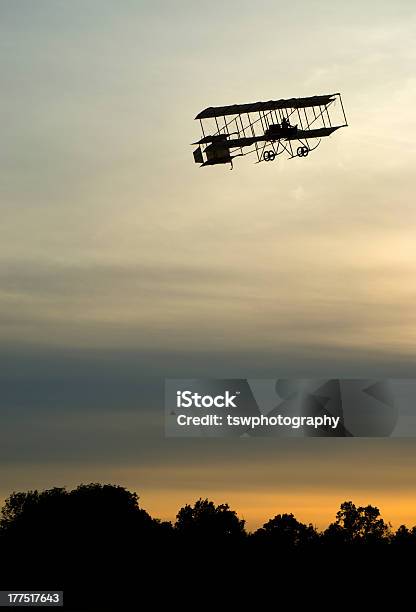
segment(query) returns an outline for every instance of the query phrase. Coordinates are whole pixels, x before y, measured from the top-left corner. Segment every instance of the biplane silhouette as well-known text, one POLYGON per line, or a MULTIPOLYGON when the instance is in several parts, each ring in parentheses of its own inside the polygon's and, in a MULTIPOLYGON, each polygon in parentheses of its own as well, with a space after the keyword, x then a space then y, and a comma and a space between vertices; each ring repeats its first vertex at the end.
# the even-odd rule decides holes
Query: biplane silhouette
POLYGON ((199 146, 193 153, 195 163, 205 166, 230 163, 232 168, 234 158, 256 153, 257 163, 274 161, 278 155, 287 153, 290 159, 297 157, 306 158, 309 153, 318 147, 323 137, 327 137, 340 128, 348 125, 340 93, 308 97, 285 99, 217 107, 209 107, 200 112, 195 118, 201 125, 202 137, 195 144, 199 146))

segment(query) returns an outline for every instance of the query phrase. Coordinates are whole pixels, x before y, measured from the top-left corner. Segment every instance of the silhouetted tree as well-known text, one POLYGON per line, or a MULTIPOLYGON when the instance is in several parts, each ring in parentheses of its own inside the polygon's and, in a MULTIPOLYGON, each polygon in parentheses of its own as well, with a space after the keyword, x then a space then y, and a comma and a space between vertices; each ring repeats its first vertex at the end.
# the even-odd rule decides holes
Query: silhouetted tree
POLYGON ((264 524, 262 529, 257 530, 254 535, 255 538, 263 542, 267 541, 274 545, 285 548, 291 548, 304 546, 317 543, 319 536, 312 524, 307 525, 298 521, 293 514, 286 513, 277 515, 264 524))
POLYGON ((140 532, 150 531, 154 523, 149 514, 138 506, 138 496, 120 486, 93 484, 81 485, 69 492, 62 488, 54 488, 40 492, 36 490, 25 493, 13 493, 6 501, 0 516, 0 525, 6 536, 15 536, 53 541, 62 546, 63 542, 72 543, 76 539, 88 535, 88 540, 102 540, 109 537, 115 539, 140 532))
POLYGON ((345 544, 350 541, 349 535, 345 529, 340 525, 336 523, 331 523, 324 531, 321 536, 324 544, 332 546, 340 546, 345 544))
POLYGON ((235 511, 231 510, 228 504, 221 504, 217 506, 213 502, 206 499, 200 499, 195 502, 194 506, 186 505, 179 510, 175 524, 175 528, 180 535, 186 537, 188 540, 192 538, 210 540, 227 539, 227 540, 240 538, 245 535, 244 525, 245 521, 238 518, 235 511))
POLYGON ((160 549, 160 541, 164 540, 170 524, 154 520, 146 511, 139 507, 137 495, 120 486, 91 483, 68 492, 63 488, 55 488, 40 492, 14 493, 7 499, 1 513, 0 526, 7 559, 8 585, 14 577, 29 587, 38 588, 47 580, 57 588, 65 589, 70 599, 73 589, 77 594, 73 599, 87 598, 99 593, 102 585, 111 586, 118 598, 125 580, 133 582, 136 572, 155 565, 155 559, 160 549))
POLYGON ((363 507, 357 507, 351 501, 347 501, 341 504, 340 509, 337 513, 335 523, 331 523, 323 535, 325 542, 332 542, 338 544, 345 543, 365 543, 370 544, 386 542, 390 532, 390 526, 382 519, 378 508, 370 505, 363 507))
POLYGON ((390 540, 393 545, 398 546, 414 546, 416 543, 416 526, 409 530, 405 525, 401 525, 393 535, 392 533, 390 540))

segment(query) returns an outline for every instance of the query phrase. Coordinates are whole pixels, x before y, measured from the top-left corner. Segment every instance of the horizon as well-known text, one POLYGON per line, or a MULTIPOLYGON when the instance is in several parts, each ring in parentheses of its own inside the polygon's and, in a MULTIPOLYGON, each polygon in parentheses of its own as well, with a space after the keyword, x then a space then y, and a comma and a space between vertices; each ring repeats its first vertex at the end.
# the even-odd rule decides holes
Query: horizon
MULTIPOLYGON (((147 512, 153 519, 157 519, 175 524, 176 516, 180 509, 187 505, 193 506, 199 499, 212 501, 215 505, 228 504, 229 508, 235 512, 238 518, 245 520, 245 528, 248 533, 252 533, 263 526, 269 520, 278 515, 293 514, 296 519, 307 525, 311 524, 318 532, 323 532, 330 524, 335 522, 337 513, 342 503, 350 501, 357 507, 365 507, 369 506, 376 507, 380 512, 380 516, 394 533, 402 524, 409 529, 416 526, 416 505, 412 515, 407 507, 402 516, 410 520, 401 520, 395 523, 391 521, 386 509, 392 508, 391 500, 385 499, 386 505, 378 504, 376 500, 370 500, 367 494, 344 498, 340 496, 334 507, 332 504, 333 498, 329 499, 325 498, 325 503, 310 505, 310 502, 300 501, 294 507, 288 495, 286 500, 273 510, 273 503, 263 509, 262 519, 258 514, 258 505, 255 509, 257 519, 247 518, 253 515, 244 511, 244 507, 238 504, 236 496, 236 504, 231 503, 221 494, 211 496, 202 494, 196 498, 190 498, 185 501, 179 501, 182 495, 178 494, 174 499, 178 498, 178 505, 173 508, 166 509, 164 502, 160 500, 147 505, 139 491, 133 489, 115 482, 104 482, 95 484, 122 486, 129 491, 137 494, 139 507, 147 512), (310 515, 310 510, 316 511, 319 507, 320 520, 314 520, 310 515)), ((69 491, 78 486, 92 484, 86 481, 72 486, 62 487, 69 491)), ((0 507, 4 505, 5 499, 0 500, 0 507)), ((30 490, 43 491, 34 487, 30 490)), ((57 483, 55 487, 62 488, 57 483)), ((12 491, 26 493, 27 491, 12 491)))

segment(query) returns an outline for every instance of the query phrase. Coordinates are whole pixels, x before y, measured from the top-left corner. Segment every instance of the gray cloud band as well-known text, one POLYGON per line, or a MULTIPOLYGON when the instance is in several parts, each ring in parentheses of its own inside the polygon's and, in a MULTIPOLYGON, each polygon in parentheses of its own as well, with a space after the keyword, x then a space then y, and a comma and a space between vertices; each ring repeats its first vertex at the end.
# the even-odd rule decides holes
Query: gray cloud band
POLYGON ((416 436, 416 410, 413 406, 416 395, 416 379, 250 379, 219 379, 213 380, 191 379, 171 379, 165 381, 165 430, 168 437, 357 437, 391 437, 416 436))

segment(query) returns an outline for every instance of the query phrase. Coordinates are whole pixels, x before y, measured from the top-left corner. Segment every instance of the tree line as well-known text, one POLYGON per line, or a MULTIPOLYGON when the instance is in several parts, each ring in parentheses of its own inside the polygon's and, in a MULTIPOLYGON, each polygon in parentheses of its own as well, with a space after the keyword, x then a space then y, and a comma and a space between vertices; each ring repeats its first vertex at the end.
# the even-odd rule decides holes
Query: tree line
POLYGON ((232 542, 252 541, 294 548, 316 545, 369 545, 374 544, 399 545, 416 543, 416 527, 409 528, 401 524, 396 531, 381 517, 379 509, 373 505, 357 506, 350 500, 342 503, 332 523, 325 529, 320 531, 315 526, 298 521, 292 513, 277 514, 253 532, 247 532, 245 523, 227 503, 217 505, 211 500, 199 498, 193 505, 187 504, 178 510, 175 522, 163 521, 153 517, 139 505, 139 496, 118 485, 92 483, 81 485, 70 491, 56 487, 42 491, 14 492, 6 500, 0 512, 0 543, 5 546, 22 538, 28 541, 39 540, 50 543, 59 534, 60 541, 68 544, 85 536, 88 542, 101 537, 119 539, 129 534, 162 541, 182 540, 191 542, 197 540, 232 542))
POLYGON ((395 531, 381 516, 379 509, 373 505, 357 506, 351 501, 342 502, 333 522, 325 529, 319 531, 314 525, 301 522, 291 513, 276 514, 255 531, 248 533, 245 522, 227 503, 217 504, 208 499, 200 499, 179 509, 174 523, 154 518, 140 506, 137 494, 117 485, 92 483, 81 485, 72 490, 56 487, 43 491, 13 492, 5 502, 0 513, 0 587, 25 589, 60 588, 67 594, 67 601, 77 602, 77 609, 90 609, 91 601, 104 583, 111 593, 106 592, 105 601, 111 596, 117 599, 112 604, 119 609, 119 593, 133 597, 139 575, 143 590, 149 581, 162 573, 164 582, 185 568, 187 572, 200 572, 226 558, 226 568, 252 567, 271 554, 275 566, 290 567, 289 558, 296 558, 297 568, 301 559, 308 559, 308 571, 319 557, 346 559, 351 553, 363 560, 363 555, 390 556, 416 545, 416 527, 399 526, 395 531), (82 607, 80 601, 90 603, 82 607))

